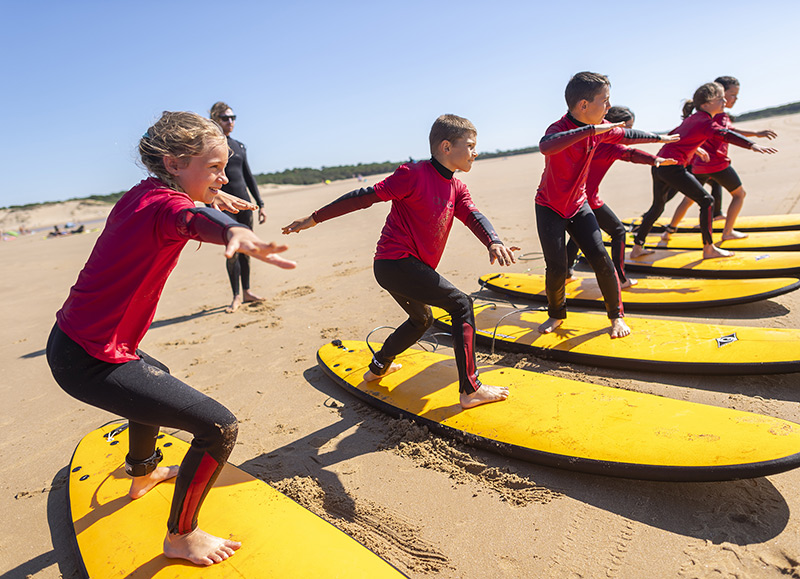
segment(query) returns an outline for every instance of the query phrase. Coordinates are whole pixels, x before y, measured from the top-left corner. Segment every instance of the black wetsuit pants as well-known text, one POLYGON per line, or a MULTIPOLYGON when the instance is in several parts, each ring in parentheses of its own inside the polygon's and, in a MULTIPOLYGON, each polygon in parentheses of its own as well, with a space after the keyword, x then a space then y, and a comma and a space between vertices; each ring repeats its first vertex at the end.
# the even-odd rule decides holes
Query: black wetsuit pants
POLYGON ((160 426, 182 429, 194 435, 190 448, 181 464, 176 483, 168 525, 169 533, 185 534, 197 528, 197 514, 208 492, 213 485, 234 446, 238 427, 236 419, 224 406, 170 375, 167 366, 138 350, 139 360, 117 364, 101 361, 91 356, 56 325, 51 332, 47 346, 47 359, 54 377, 63 390, 78 400, 128 418, 130 443, 127 463, 143 463, 154 455, 160 426))
POLYGON ((385 259, 374 260, 374 275, 380 286, 386 289, 409 316, 386 340, 370 365, 370 370, 377 375, 383 374, 396 356, 410 347, 422 337, 433 321, 430 305, 446 310, 451 315, 454 352, 459 378, 459 392, 473 394, 481 385, 478 379, 474 347, 475 341, 475 326, 472 299, 454 286, 432 268, 414 257, 407 257, 395 260, 385 259))
POLYGON ((642 222, 637 231, 634 242, 638 245, 643 246, 646 238, 656 221, 662 214, 671 192, 675 190, 679 191, 697 203, 700 208, 700 227, 704 246, 713 243, 712 232, 712 214, 713 198, 703 187, 696 177, 685 167, 679 165, 652 167, 651 171, 653 182, 653 201, 651 206, 642 218, 642 222))
POLYGON ((567 232, 584 254, 594 272, 603 295, 608 317, 613 320, 624 315, 619 282, 611 259, 602 242, 602 236, 597 220, 588 203, 584 203, 576 215, 569 219, 563 217, 553 210, 543 205, 535 204, 537 228, 546 266, 545 281, 549 317, 556 319, 565 319, 567 314, 565 284, 569 269, 566 241, 567 232))
MULTIPOLYGON (((235 296, 240 293, 240 279, 242 290, 247 291, 250 289, 250 256, 237 252, 230 258, 226 258, 226 266, 233 295, 235 296)), ((248 210, 243 210, 236 214, 224 212, 229 216, 238 222, 247 226, 252 230, 253 226, 253 212, 248 210)))
MULTIPOLYGON (((606 232, 611 238, 611 258, 617 274, 620 283, 625 283, 627 279, 624 268, 625 250, 626 238, 627 232, 623 224, 610 208, 605 204, 592 210, 602 231, 606 232)), ((579 249, 577 243, 570 237, 567 247, 569 270, 573 268, 576 261, 579 249)))

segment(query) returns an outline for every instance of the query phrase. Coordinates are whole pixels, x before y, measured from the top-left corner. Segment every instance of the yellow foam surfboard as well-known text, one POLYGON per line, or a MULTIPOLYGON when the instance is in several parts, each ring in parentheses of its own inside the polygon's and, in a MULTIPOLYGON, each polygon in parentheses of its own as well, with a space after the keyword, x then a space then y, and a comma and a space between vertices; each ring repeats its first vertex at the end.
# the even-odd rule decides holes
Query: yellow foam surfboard
POLYGON ((658 249, 651 253, 632 260, 627 252, 625 262, 626 272, 671 276, 728 279, 800 277, 800 252, 738 252, 732 256, 723 258, 703 259, 702 250, 664 250, 658 249))
POLYGON ((482 382, 510 388, 509 400, 462 410, 458 402, 457 370, 452 356, 410 348, 396 359, 403 367, 378 381, 366 383, 362 377, 372 356, 365 342, 336 340, 318 349, 317 360, 324 372, 347 391, 387 413, 414 420, 435 432, 499 453, 550 466, 610 476, 667 481, 715 481, 764 476, 800 466, 800 424, 756 414, 602 386, 507 367, 487 366, 480 368, 482 382))
MULTIPOLYGON (((478 341, 492 348, 528 353, 565 362, 634 370, 720 375, 731 375, 800 372, 800 329, 779 329, 711 324, 626 316, 626 323, 631 328, 632 336, 612 340, 609 333, 610 323, 605 314, 570 311, 562 325, 552 333, 540 334, 537 328, 549 318, 546 311, 519 309, 512 306, 489 303, 474 306, 478 341)), ((451 317, 443 310, 433 307, 433 314, 438 326, 452 331, 451 317)))
MULTIPOLYGON (((750 232, 746 238, 721 241, 721 232, 714 232, 713 237, 714 244, 719 247, 734 251, 800 251, 800 231, 767 231, 765 232, 750 232)), ((666 243, 661 238, 661 234, 651 234, 646 237, 644 246, 650 248, 681 250, 703 249, 702 235, 698 232, 688 233, 674 233, 666 243)), ((635 235, 630 232, 626 238, 626 246, 633 247, 635 235)), ((604 233, 603 238, 605 245, 610 245, 610 237, 604 233)))
MULTIPOLYGON (((756 231, 767 231, 800 230, 800 214, 788 214, 784 215, 771 215, 739 216, 735 223, 735 229, 743 232, 756 231)), ((687 232, 699 229, 699 219, 695 217, 685 217, 678 226, 678 230, 687 232)), ((662 231, 670 223, 671 217, 662 217, 655 222, 653 231, 662 231)), ((641 223, 641 217, 622 220, 623 224, 629 227, 638 227, 641 223)), ((725 219, 713 221, 713 230, 722 231, 725 224, 725 219)))
MULTIPOLYGON (((636 278, 637 284, 622 291, 622 297, 625 310, 629 311, 674 308, 684 309, 734 305, 767 299, 792 291, 800 287, 800 281, 796 278, 772 278, 735 280, 723 279, 671 278, 636 278)), ((545 276, 541 274, 519 273, 489 273, 479 278, 481 286, 496 292, 546 304, 545 276)), ((573 306, 604 309, 603 297, 594 275, 588 274, 568 282, 565 287, 567 304, 573 306)))
MULTIPOLYGON (((80 556, 87 575, 92 578, 238 578, 365 578, 397 578, 405 576, 364 546, 266 484, 228 463, 209 493, 200 513, 199 526, 209 533, 242 541, 242 546, 230 559, 208 567, 197 566, 186 561, 165 558, 162 549, 174 486, 171 481, 161 483, 143 497, 134 501, 127 497, 131 479, 124 473, 124 459, 128 449, 126 423, 115 422, 87 434, 77 447, 71 461, 68 485, 70 508, 80 556)), ((158 444, 164 455, 164 465, 179 464, 188 448, 187 442, 163 433, 158 444)))

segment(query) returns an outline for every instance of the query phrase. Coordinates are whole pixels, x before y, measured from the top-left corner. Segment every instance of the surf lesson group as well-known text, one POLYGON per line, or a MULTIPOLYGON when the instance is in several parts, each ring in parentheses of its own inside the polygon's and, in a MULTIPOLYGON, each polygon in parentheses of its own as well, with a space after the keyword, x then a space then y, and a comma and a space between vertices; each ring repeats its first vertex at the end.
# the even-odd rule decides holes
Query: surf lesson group
MULTIPOLYGON (((163 555, 205 567, 226 561, 243 545, 239 541, 206 533, 198 525, 199 514, 237 439, 237 419, 221 404, 170 375, 166 365, 138 348, 154 317, 159 298, 185 244, 191 240, 223 245, 234 298, 228 310, 233 312, 245 302, 262 299, 249 289, 249 257, 288 270, 298 265, 282 256, 288 246, 262 240, 252 231, 252 211, 266 220, 263 204, 251 174, 243 145, 230 136, 236 117, 229 105, 219 102, 212 107, 211 119, 191 112, 167 112, 143 133, 138 145, 140 160, 151 176, 134 186, 116 203, 88 259, 59 312, 47 343, 47 360, 56 381, 70 396, 128 419, 130 439, 124 470, 132 478, 128 498, 139 501, 161 482, 176 479, 163 545, 163 555), (160 427, 181 428, 195 437, 180 465, 162 466, 157 442, 160 427)), ((728 143, 763 154, 776 154, 776 148, 758 145, 747 137, 776 138, 774 131, 736 131, 724 109, 735 104, 740 85, 734 77, 720 77, 699 87, 684 108, 684 121, 666 135, 634 129, 634 112, 626 107, 611 107, 610 82, 605 75, 582 71, 571 77, 564 93, 568 112, 547 129, 539 144, 546 163, 535 197, 535 220, 545 262, 547 319, 535 329, 542 335, 556 333, 567 317, 566 291, 579 250, 592 268, 601 292, 612 339, 635 339, 624 319, 624 291, 637 286, 625 271, 627 229, 598 195, 599 184, 615 160, 651 165, 654 201, 638 227, 630 255, 632 261, 655 252, 645 243, 668 199, 680 192, 687 198, 663 233, 665 242, 673 235, 691 203, 699 205, 703 260, 724 260, 734 255, 712 240, 713 221, 724 219, 723 242, 748 236, 734 228, 746 193, 727 156, 728 143), (726 188, 733 198, 725 216, 720 201, 703 189, 704 182, 726 188), (640 143, 664 143, 656 156, 629 146, 640 143), (609 256, 601 230, 611 235, 609 256)), ((378 242, 373 267, 375 279, 408 315, 372 356, 360 377, 364 384, 375 384, 404 368, 399 358, 425 334, 434 322, 431 305, 452 317, 453 358, 457 372, 460 408, 463 413, 514 397, 507 386, 481 382, 475 351, 476 332, 473 300, 436 271, 455 218, 464 223, 486 248, 490 265, 511 266, 520 247, 506 245, 455 174, 470 171, 477 156, 477 129, 467 118, 446 113, 435 120, 429 134, 431 159, 403 164, 381 182, 351 192, 282 228, 287 236, 382 201, 392 203, 378 242)))

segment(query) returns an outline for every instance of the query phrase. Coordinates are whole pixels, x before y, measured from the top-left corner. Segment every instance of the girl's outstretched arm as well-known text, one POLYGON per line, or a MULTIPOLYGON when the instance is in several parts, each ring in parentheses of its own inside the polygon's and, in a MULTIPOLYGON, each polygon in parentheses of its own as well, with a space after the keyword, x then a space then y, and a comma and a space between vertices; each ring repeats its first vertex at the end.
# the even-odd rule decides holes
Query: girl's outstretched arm
POLYGON ((242 227, 230 228, 227 233, 228 241, 225 251, 226 258, 230 258, 237 252, 251 256, 272 265, 286 269, 292 269, 296 267, 296 262, 284 258, 275 254, 281 253, 287 250, 289 246, 265 242, 258 237, 250 229, 242 227))
POLYGON ((258 209, 258 206, 233 195, 220 191, 215 196, 211 204, 213 208, 223 211, 227 211, 231 213, 237 213, 241 210, 254 210, 258 209))

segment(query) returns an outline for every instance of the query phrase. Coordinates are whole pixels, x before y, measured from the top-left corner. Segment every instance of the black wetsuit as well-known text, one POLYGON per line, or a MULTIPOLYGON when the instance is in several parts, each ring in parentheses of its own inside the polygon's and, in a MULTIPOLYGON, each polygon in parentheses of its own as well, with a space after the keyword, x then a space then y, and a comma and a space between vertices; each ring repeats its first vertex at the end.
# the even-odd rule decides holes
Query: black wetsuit
MULTIPOLYGON (((246 149, 244 144, 228 136, 227 140, 228 144, 233 153, 228 162, 225 173, 230 182, 222 187, 223 191, 249 202, 251 200, 248 188, 259 208, 263 208, 264 204, 249 166, 246 155, 246 149)), ((240 294, 240 279, 243 290, 250 290, 250 257, 242 253, 236 253, 233 257, 226 259, 226 265, 232 290, 234 296, 240 294)), ((236 214, 228 213, 232 218, 252 229, 253 225, 253 211, 241 211, 236 214)))

